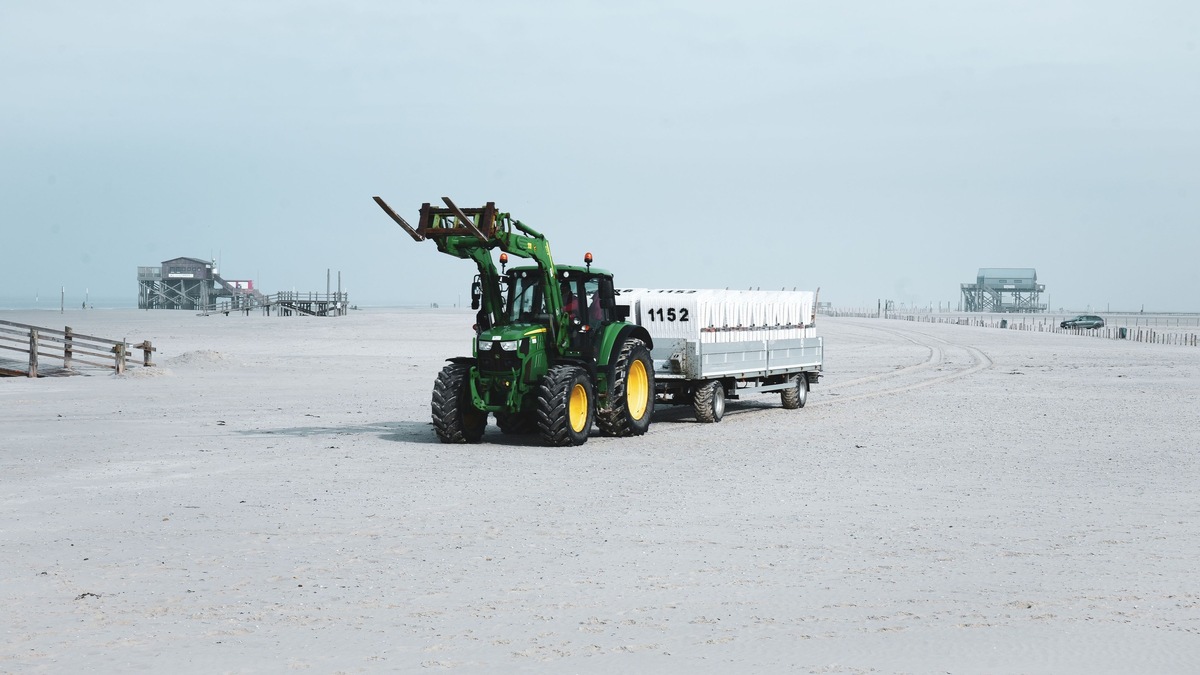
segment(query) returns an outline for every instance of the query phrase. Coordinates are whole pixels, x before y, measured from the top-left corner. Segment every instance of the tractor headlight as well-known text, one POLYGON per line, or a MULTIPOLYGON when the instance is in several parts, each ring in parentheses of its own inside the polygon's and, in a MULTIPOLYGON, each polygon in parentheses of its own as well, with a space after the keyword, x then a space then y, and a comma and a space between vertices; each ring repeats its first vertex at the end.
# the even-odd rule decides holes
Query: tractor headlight
POLYGON ((477 340, 477 347, 478 351, 490 351, 492 347, 492 343, 490 339, 485 339, 481 338, 477 340))
POLYGON ((508 340, 504 341, 500 341, 500 346, 503 351, 513 352, 517 350, 520 344, 521 340, 508 340))

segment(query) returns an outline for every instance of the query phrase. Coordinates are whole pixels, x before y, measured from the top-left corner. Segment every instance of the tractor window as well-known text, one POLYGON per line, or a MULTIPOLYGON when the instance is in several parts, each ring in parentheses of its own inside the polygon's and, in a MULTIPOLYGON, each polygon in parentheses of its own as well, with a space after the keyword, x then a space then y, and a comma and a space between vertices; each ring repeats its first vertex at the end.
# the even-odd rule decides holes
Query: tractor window
POLYGON ((582 319, 583 302, 587 299, 580 297, 580 291, 577 280, 572 279, 567 280, 562 280, 560 290, 563 303, 563 310, 573 322, 576 319, 582 319))
POLYGON ((510 322, 519 323, 531 323, 544 322, 546 318, 546 311, 539 277, 533 274, 519 275, 514 274, 509 284, 508 318, 510 322))
POLYGON ((587 278, 584 284, 584 288, 587 301, 587 317, 586 322, 594 328, 598 327, 603 323, 604 317, 603 309, 601 304, 600 287, 599 279, 597 277, 587 278))
POLYGON ((570 278, 560 279, 564 310, 573 322, 577 321, 581 325, 588 325, 593 329, 597 328, 609 319, 605 309, 601 302, 602 295, 600 278, 593 276, 584 276, 574 272, 570 278))

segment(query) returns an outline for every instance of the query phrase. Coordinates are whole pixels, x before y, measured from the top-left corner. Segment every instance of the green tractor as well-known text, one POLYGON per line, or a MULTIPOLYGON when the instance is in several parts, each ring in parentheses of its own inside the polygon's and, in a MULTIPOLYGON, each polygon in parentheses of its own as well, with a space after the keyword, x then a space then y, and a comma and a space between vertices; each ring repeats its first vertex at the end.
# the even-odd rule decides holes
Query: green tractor
POLYGON ((607 436, 642 435, 648 430, 654 405, 654 381, 651 337, 643 327, 627 322, 629 307, 617 305, 612 274, 592 266, 592 254, 585 255, 585 266, 555 265, 545 236, 488 203, 481 208, 460 208, 444 196, 445 208, 422 204, 418 226, 413 227, 376 196, 378 205, 416 241, 434 240, 440 252, 474 261, 479 269, 471 288, 472 308, 478 311, 471 357, 452 357, 436 378, 432 395, 432 420, 438 438, 444 443, 478 443, 492 414, 503 434, 537 433, 551 446, 582 445, 594 424, 607 436), (529 259, 535 264, 507 269, 508 255, 529 259), (499 271, 493 261, 492 249, 499 249, 499 271))

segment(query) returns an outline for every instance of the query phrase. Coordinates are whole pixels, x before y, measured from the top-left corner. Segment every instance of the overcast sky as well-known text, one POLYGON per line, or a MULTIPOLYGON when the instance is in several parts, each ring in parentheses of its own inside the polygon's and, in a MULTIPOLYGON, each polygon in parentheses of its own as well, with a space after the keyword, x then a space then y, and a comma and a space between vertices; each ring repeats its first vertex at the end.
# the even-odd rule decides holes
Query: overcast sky
POLYGON ((1034 267, 1054 308, 1200 311, 1200 4, 1192 0, 841 2, 484 2, 79 2, 7 0, 0 7, 0 210, 2 298, 58 297, 61 285, 76 306, 84 293, 137 303, 136 268, 180 256, 218 258, 225 278, 255 279, 263 290, 322 290, 330 267, 360 305, 446 303, 465 296, 474 267, 409 239, 370 200, 376 193, 413 221, 421 203, 449 196, 464 207, 490 202, 548 235, 559 262, 579 262, 587 250, 625 286, 816 289, 837 307, 872 306, 881 298, 908 304, 954 303, 980 267, 1034 267))

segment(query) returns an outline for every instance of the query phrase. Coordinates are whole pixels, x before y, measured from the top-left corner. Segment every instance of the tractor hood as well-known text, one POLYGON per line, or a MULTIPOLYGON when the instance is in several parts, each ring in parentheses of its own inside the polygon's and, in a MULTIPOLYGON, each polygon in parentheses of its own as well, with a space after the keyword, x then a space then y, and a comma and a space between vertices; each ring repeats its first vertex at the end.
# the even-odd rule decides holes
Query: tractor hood
POLYGON ((515 323, 502 326, 495 326, 481 332, 480 339, 493 340, 517 340, 527 337, 548 333, 547 327, 543 325, 519 323, 515 323))
POLYGON ((501 326, 496 326, 481 332, 478 339, 480 351, 487 351, 491 349, 503 349, 507 351, 515 351, 521 346, 521 342, 528 338, 534 344, 548 339, 549 333, 545 325, 518 323, 501 326))

